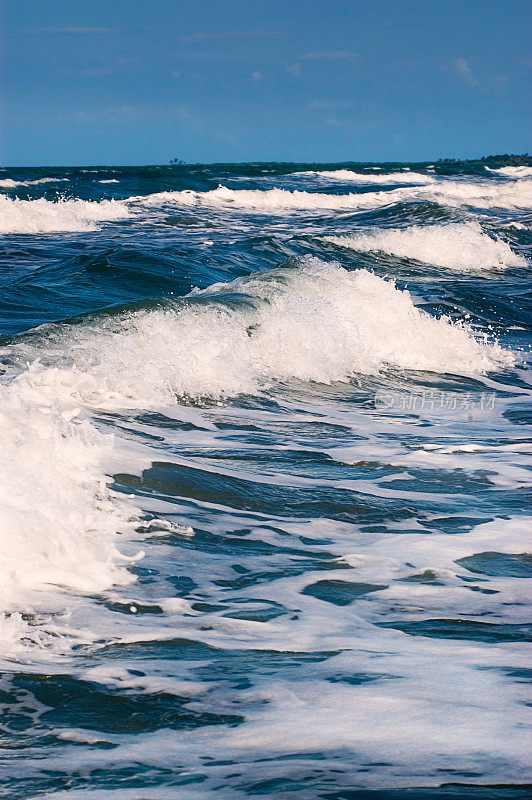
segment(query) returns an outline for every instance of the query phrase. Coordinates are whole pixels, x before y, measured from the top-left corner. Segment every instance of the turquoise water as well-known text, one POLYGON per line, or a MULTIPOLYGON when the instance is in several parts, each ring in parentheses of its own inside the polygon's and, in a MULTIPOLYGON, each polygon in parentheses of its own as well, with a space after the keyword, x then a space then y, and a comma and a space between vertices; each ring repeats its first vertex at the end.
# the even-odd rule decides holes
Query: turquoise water
POLYGON ((254 797, 352 799, 525 798, 531 771, 527 745, 530 618, 530 271, 532 168, 454 164, 239 165, 6 169, 0 171, 0 405, 0 509, 1 797, 135 800, 254 797))

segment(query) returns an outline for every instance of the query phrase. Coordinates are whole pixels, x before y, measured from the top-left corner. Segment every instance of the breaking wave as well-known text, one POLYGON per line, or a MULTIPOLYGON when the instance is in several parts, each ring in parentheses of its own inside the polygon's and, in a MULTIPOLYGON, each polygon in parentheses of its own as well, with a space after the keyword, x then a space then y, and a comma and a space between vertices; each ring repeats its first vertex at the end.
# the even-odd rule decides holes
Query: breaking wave
MULTIPOLYGON (((308 256, 291 265, 196 292, 179 301, 169 301, 162 307, 110 318, 56 332, 38 342, 21 341, 13 350, 21 364, 37 360, 43 365, 69 371, 68 386, 78 402, 90 405, 143 407, 175 402, 176 397, 215 398, 259 391, 275 382, 293 379, 326 383, 348 380, 354 373, 377 374, 388 367, 458 374, 476 374, 513 363, 513 357, 498 346, 477 340, 468 329, 443 318, 439 320, 416 308, 408 291, 401 291, 393 284, 363 269, 350 272, 335 264, 308 256), (53 360, 46 353, 52 343, 53 360), (227 298, 238 298, 236 307, 227 298)), ((55 381, 42 387, 55 399, 55 381)), ((65 379, 62 371, 56 373, 62 387, 65 379)))
POLYGON ((532 206, 532 180, 523 180, 518 182, 504 183, 486 183, 462 181, 441 181, 434 186, 422 187, 410 190, 394 190, 398 192, 407 192, 417 193, 415 197, 406 195, 403 199, 423 199, 444 205, 474 207, 487 209, 492 208, 527 209, 532 206))
POLYGON ((341 169, 337 170, 325 171, 309 171, 297 173, 293 173, 293 175, 316 177, 358 183, 365 185, 370 184, 380 184, 384 185, 403 184, 430 184, 435 182, 436 178, 422 173, 412 172, 376 173, 371 174, 354 172, 352 170, 341 169))
POLYGON ((0 642, 4 656, 20 649, 24 640, 42 644, 50 631, 46 625, 30 628, 25 618, 44 612, 62 613, 67 605, 65 591, 91 594, 109 588, 112 584, 128 584, 134 579, 125 568, 126 560, 117 549, 118 534, 131 530, 135 511, 109 489, 102 463, 112 450, 112 437, 100 434, 68 394, 68 386, 76 377, 33 368, 23 373, 10 384, 0 387, 0 438, 3 457, 0 463, 0 505, 2 520, 0 536, 0 642))
POLYGON ((184 206, 199 206, 278 213, 289 211, 372 209, 399 202, 433 202, 442 205, 487 208, 506 208, 510 209, 529 208, 532 204, 532 179, 505 184, 475 183, 464 181, 443 181, 424 186, 403 187, 386 191, 340 194, 318 193, 296 190, 291 191, 277 188, 266 190, 248 189, 231 189, 221 185, 217 189, 203 192, 189 190, 164 192, 129 198, 129 202, 149 207, 167 204, 176 204, 184 206))
POLYGON ((127 207, 121 202, 113 200, 89 201, 78 199, 60 199, 52 201, 41 198, 33 200, 22 200, 9 198, 0 194, 0 234, 14 233, 19 234, 89 231, 99 230, 97 222, 118 220, 128 218, 130 213, 127 207))
POLYGON ((486 168, 488 172, 511 178, 528 178, 532 177, 532 167, 522 166, 511 166, 494 169, 486 168))
POLYGON ((4 355, 16 377, 0 388, 2 409, 0 425, 3 458, 0 465, 1 511, 5 524, 0 541, 0 608, 6 615, 0 623, 0 636, 7 651, 30 634, 19 612, 64 611, 65 590, 90 594, 133 579, 117 546, 120 533, 131 531, 136 510, 110 489, 105 467, 112 454, 113 441, 94 427, 90 409, 153 408, 176 403, 176 398, 218 398, 259 392, 278 381, 300 380, 327 383, 346 380, 358 373, 374 375, 388 368, 474 375, 513 364, 513 355, 494 344, 475 338, 468 328, 417 310, 409 293, 363 269, 350 273, 338 265, 307 256, 293 265, 194 292, 187 298, 152 309, 95 318, 70 326, 49 326, 4 348, 4 355))
MULTIPOLYGON (((221 185, 217 189, 203 192, 188 190, 155 193, 147 196, 130 198, 130 202, 138 202, 145 206, 156 206, 168 203, 173 203, 185 206, 203 206, 229 209, 234 208, 275 212, 306 210, 372 208, 376 205, 374 194, 356 194, 338 195, 322 193, 314 193, 298 190, 293 191, 275 188, 267 190, 233 190, 221 185)), ((385 203, 390 201, 381 200, 385 203)))
POLYGON ((20 186, 31 186, 49 183, 68 182, 69 178, 59 178, 45 177, 39 179, 23 181, 19 181, 11 179, 0 179, 0 188, 16 188, 20 186))
POLYGON ((512 250, 507 243, 497 238, 493 238, 484 232, 479 224, 475 222, 470 223, 422 226, 414 226, 403 229, 376 230, 368 233, 360 233, 337 236, 328 236, 324 239, 340 246, 363 252, 384 252, 402 258, 412 259, 437 266, 459 271, 497 270, 510 266, 526 266, 526 260, 512 250))

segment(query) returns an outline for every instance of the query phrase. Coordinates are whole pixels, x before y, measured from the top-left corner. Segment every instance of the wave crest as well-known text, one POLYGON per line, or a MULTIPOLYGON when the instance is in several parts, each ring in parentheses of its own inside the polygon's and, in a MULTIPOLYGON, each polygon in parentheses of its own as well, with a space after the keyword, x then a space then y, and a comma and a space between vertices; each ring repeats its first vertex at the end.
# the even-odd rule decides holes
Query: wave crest
POLYGON ((381 229, 370 232, 336 236, 325 236, 325 240, 347 248, 362 252, 384 252, 401 258, 414 259, 421 262, 463 272, 483 270, 503 269, 509 266, 526 266, 526 260, 514 252, 507 243, 499 239, 494 239, 484 232, 477 222, 470 223, 422 226, 412 226, 405 229, 381 229))
POLYGON ((86 376, 68 388, 75 400, 89 405, 145 407, 175 402, 176 397, 217 397, 256 392, 276 381, 302 380, 328 383, 347 380, 356 373, 375 375, 389 367, 443 373, 474 374, 512 364, 513 356, 499 347, 476 339, 468 329, 443 318, 437 319, 417 308, 408 292, 364 269, 350 272, 337 265, 308 256, 289 266, 226 284, 217 284, 165 309, 136 312, 117 321, 115 317, 89 325, 79 325, 38 344, 17 344, 21 364, 38 358, 45 366, 52 353, 51 365, 86 376))
POLYGON ((520 209, 532 207, 532 179, 505 184, 484 182, 453 181, 445 180, 422 186, 401 187, 395 189, 363 193, 331 194, 273 188, 268 190, 248 189, 233 189, 220 185, 217 189, 202 192, 190 190, 163 192, 129 198, 129 202, 146 207, 174 204, 185 206, 199 206, 276 213, 290 211, 351 210, 367 210, 401 202, 433 202, 441 205, 486 208, 499 208, 520 209))
POLYGON ((522 166, 509 166, 507 167, 495 168, 493 169, 485 167, 488 172, 507 177, 514 178, 528 178, 532 177, 532 167, 522 166))
POLYGON ((263 274, 213 286, 165 308, 108 317, 99 315, 72 326, 49 326, 5 348, 12 370, 21 369, 14 379, 0 387, 0 444, 3 456, 0 465, 0 512, 5 523, 0 536, 0 637, 4 652, 20 649, 22 638, 47 637, 42 625, 31 630, 18 612, 64 612, 69 592, 93 593, 133 580, 117 547, 117 531, 131 533, 137 510, 110 489, 105 470, 112 453, 112 440, 98 431, 91 420, 90 409, 132 408, 143 409, 175 404, 177 398, 214 398, 261 391, 277 381, 299 380, 326 383, 345 381, 357 373, 375 374, 389 368, 473 374, 513 364, 513 356, 496 345, 477 340, 468 329, 445 319, 437 319, 415 307, 409 293, 363 269, 350 273, 338 265, 310 257, 263 274))
POLYGON ((39 179, 23 181, 19 181, 11 179, 0 179, 0 188, 16 188, 20 186, 30 186, 48 183, 68 182, 69 178, 61 178, 45 177, 39 179))
POLYGON ((62 199, 51 201, 43 198, 32 200, 22 200, 0 195, 0 234, 25 234, 88 231, 94 231, 99 229, 95 222, 118 220, 128 218, 130 213, 127 207, 121 202, 113 200, 89 201, 78 199, 62 199))
POLYGON ((349 182, 360 183, 361 185, 376 184, 388 185, 399 184, 431 184, 435 182, 436 178, 422 173, 412 172, 375 173, 371 174, 365 173, 359 173, 351 170, 343 169, 338 170, 324 171, 311 171, 292 173, 292 175, 315 177, 349 182))

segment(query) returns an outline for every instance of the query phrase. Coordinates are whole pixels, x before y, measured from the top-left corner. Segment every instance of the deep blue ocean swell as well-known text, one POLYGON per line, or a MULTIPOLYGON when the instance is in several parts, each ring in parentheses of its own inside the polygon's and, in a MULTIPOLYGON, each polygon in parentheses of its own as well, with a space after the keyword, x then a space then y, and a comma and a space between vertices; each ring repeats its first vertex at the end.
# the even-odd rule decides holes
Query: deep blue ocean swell
POLYGON ((7 169, 0 171, 0 442, 0 530, 1 797, 136 800, 250 797, 356 799, 525 798, 531 772, 526 740, 530 626, 530 246, 532 242, 532 167, 440 162, 433 164, 283 164, 7 169))

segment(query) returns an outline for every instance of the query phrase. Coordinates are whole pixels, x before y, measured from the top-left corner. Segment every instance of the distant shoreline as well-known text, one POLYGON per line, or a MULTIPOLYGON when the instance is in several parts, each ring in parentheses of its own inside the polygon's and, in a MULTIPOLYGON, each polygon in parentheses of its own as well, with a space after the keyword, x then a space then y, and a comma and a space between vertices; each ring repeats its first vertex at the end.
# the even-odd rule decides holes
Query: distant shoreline
POLYGON ((177 169, 195 167, 212 167, 262 165, 274 165, 279 167, 297 164, 305 166, 324 165, 333 167, 353 165, 362 167, 377 166, 392 166, 413 165, 419 168, 429 165, 443 167, 447 165, 456 167, 460 165, 496 168, 511 166, 532 166, 532 156, 526 154, 505 154, 485 156, 470 159, 444 158, 420 161, 358 161, 354 160, 336 161, 273 161, 211 162, 190 162, 151 164, 127 164, 109 163, 48 165, 3 165, 0 169, 4 170, 31 169, 77 169, 89 167, 96 169, 129 168, 150 168, 157 169, 166 168, 177 169))

